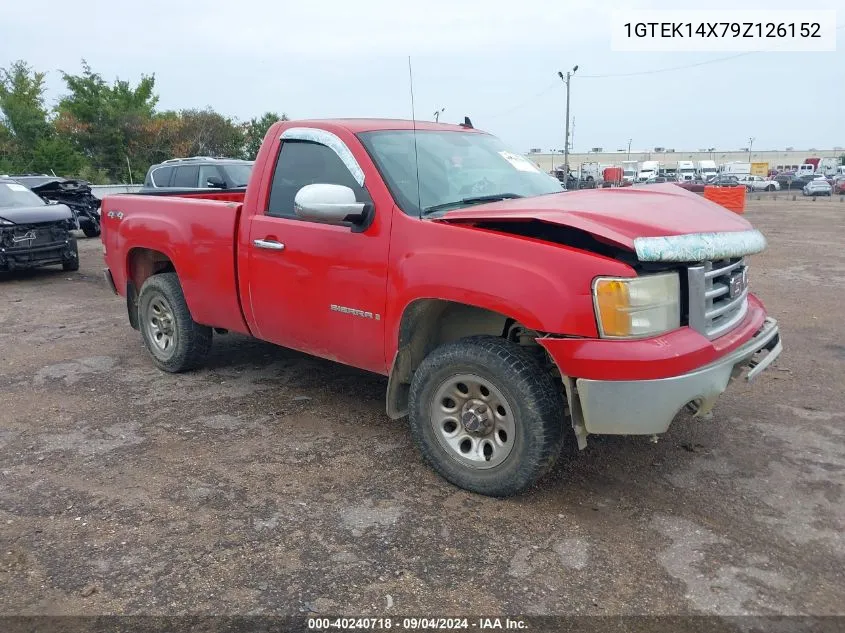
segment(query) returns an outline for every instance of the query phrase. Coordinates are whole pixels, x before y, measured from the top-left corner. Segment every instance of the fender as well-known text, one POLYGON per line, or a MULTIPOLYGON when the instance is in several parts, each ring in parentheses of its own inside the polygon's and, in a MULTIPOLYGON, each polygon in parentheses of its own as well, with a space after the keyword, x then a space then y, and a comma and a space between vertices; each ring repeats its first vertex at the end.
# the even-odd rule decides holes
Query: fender
POLYGON ((527 328, 555 335, 597 337, 591 286, 594 277, 600 275, 635 276, 633 269, 623 262, 591 252, 560 244, 462 225, 418 221, 406 217, 395 223, 393 235, 398 244, 391 251, 403 253, 403 257, 395 257, 390 265, 389 295, 386 316, 388 322, 386 356, 390 363, 398 347, 399 329, 404 311, 416 300, 426 298, 440 299, 485 309, 508 316, 527 328))

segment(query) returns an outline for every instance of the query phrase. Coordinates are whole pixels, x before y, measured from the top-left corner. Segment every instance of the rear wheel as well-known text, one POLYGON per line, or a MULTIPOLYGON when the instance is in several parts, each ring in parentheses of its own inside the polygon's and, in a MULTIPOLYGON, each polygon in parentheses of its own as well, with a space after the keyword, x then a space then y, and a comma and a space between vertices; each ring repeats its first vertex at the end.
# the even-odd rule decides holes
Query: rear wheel
POLYGON ((550 376, 526 349, 497 337, 473 336, 443 345, 426 357, 414 374, 409 395, 409 407, 412 436, 425 460, 442 476, 453 484, 476 493, 493 496, 510 496, 524 491, 550 470, 562 451, 564 412, 563 395, 550 376))
POLYGON ((138 316, 143 340, 156 366, 165 371, 176 373, 196 368, 202 364, 210 348, 213 334, 212 328, 198 324, 192 319, 176 273, 161 273, 150 277, 143 283, 138 300, 138 316))
POLYGON ((773 185, 769 185, 766 187, 766 191, 771 192, 775 190, 775 186, 773 185))
POLYGON ((101 233, 100 224, 92 222, 82 227, 82 231, 86 237, 91 238, 98 237, 101 233))

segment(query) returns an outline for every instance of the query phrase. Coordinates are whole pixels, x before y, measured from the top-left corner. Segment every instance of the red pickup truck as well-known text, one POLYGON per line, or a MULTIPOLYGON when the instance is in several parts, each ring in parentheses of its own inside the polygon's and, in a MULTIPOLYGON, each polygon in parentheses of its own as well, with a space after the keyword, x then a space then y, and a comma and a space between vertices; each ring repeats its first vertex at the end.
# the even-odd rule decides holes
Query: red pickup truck
POLYGON ((567 440, 584 447, 589 434, 661 434, 684 407, 705 415, 734 377, 754 378, 782 351, 777 323, 749 290, 746 257, 765 249, 765 238, 742 217, 671 184, 563 192, 560 182, 467 121, 462 125, 390 120, 307 120, 279 122, 268 131, 245 190, 106 196, 101 207, 106 280, 127 302, 129 324, 140 331, 155 366, 174 373, 200 366, 215 333, 236 332, 387 376, 386 412, 392 419, 408 416, 412 435, 426 461, 451 483, 482 494, 504 496, 522 492, 551 468, 567 440))

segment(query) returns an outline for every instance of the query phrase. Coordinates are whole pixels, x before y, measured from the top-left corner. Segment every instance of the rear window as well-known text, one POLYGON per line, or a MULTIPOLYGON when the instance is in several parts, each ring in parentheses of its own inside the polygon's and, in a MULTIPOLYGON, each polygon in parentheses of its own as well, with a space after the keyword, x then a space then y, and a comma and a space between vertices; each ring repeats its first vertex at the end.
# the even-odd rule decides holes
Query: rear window
POLYGON ((168 185, 174 168, 170 166, 166 167, 161 167, 154 169, 151 173, 151 178, 155 187, 167 187, 168 185))
POLYGON ((192 166, 187 166, 177 167, 173 183, 173 186, 179 188, 196 188, 198 185, 199 167, 197 164, 192 166))

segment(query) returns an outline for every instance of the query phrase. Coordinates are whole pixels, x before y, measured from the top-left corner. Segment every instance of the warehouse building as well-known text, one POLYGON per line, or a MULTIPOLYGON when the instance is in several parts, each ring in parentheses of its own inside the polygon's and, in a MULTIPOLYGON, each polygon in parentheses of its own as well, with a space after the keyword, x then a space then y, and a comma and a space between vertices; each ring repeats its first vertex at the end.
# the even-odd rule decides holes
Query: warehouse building
MULTIPOLYGON (((645 150, 632 150, 629 155, 627 149, 618 151, 605 151, 601 148, 585 153, 569 153, 571 169, 577 169, 580 164, 590 162, 613 165, 621 165, 622 161, 631 160, 641 161, 650 160, 660 161, 667 167, 675 167, 678 161, 687 161, 712 160, 719 164, 733 162, 767 162, 771 169, 801 164, 807 157, 838 158, 845 153, 845 148, 838 147, 831 149, 817 149, 797 150, 790 148, 783 150, 755 150, 750 153, 746 150, 719 150, 677 151, 666 148, 655 148, 651 151, 645 150)), ((562 165, 564 161, 563 152, 545 152, 538 150, 532 150, 526 155, 546 172, 562 165)))

